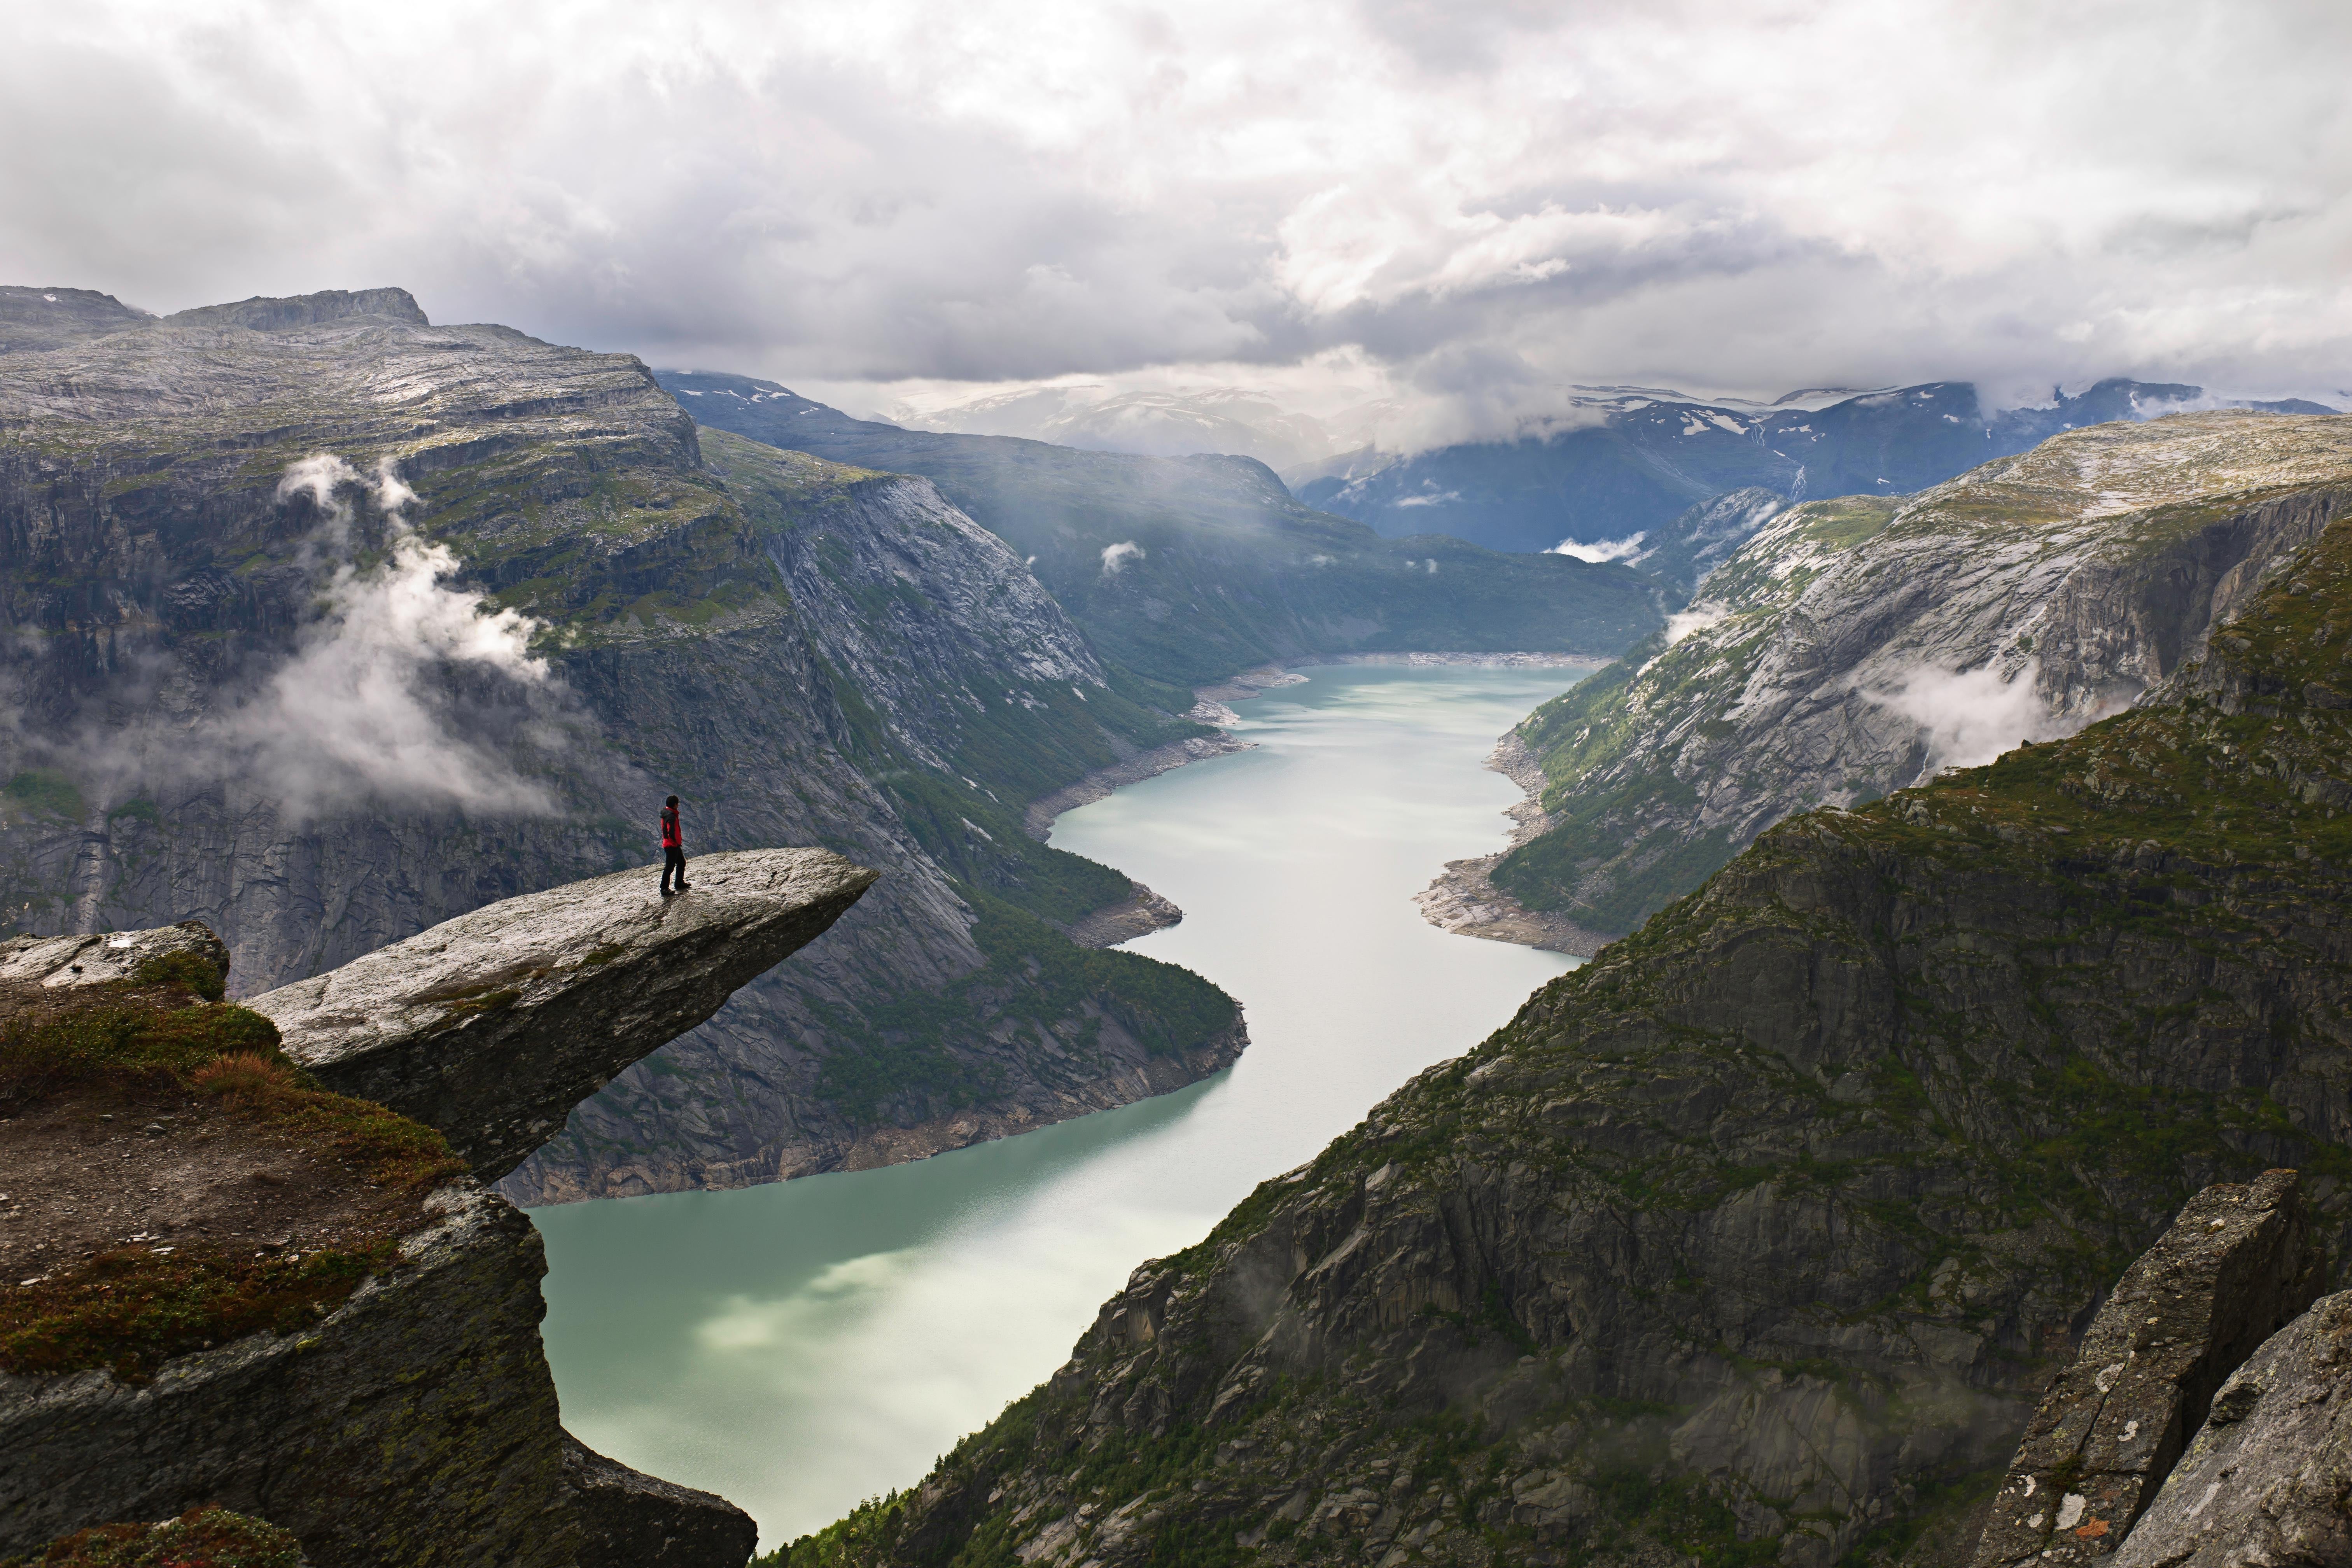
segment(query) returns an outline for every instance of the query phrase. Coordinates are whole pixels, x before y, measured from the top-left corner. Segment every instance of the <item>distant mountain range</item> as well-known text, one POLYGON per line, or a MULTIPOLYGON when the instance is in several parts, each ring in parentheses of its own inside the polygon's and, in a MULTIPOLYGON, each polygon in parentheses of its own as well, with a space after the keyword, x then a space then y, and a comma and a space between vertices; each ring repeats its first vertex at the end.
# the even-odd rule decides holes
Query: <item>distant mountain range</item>
POLYGON ((1192 393, 1129 392, 1100 385, 1045 388, 998 395, 925 412, 903 406, 881 411, 881 417, 908 430, 1023 437, 1090 450, 1161 457, 1212 453, 1252 457, 1277 469, 1312 465, 1332 456, 1343 443, 1323 424, 1309 416, 1286 411, 1263 394, 1227 387, 1192 393))
POLYGON ((662 370, 656 375, 701 425, 857 468, 926 477, 958 507, 1011 544, 1102 655, 1150 679, 1184 685, 1213 680, 1255 664, 1324 654, 1379 651, 1549 651, 1616 654, 1661 624, 1651 585, 1633 570, 1564 557, 1498 553, 1432 531, 1428 537, 1385 538, 1361 523, 1302 506, 1265 464, 1237 456, 1140 457, 998 436, 932 433, 857 419, 772 383, 740 376, 662 370))
MULTIPOLYGON (((1383 407, 1370 405, 1328 422, 1285 411, 1267 395, 1231 388, 1186 393, 1120 393, 1097 385, 1003 394, 940 409, 888 411, 905 429, 1019 437, 1090 450, 1171 457, 1213 452, 1254 457, 1274 468, 1307 506, 1364 522, 1389 538, 1443 533, 1507 552, 1549 551, 1566 543, 1604 545, 1658 530, 1694 505, 1731 490, 1756 487, 1793 501, 1849 494, 1907 494, 1949 479, 1986 460, 2018 454, 2066 429, 2196 408, 2236 407, 2294 415, 2336 411, 2306 400, 2233 401, 2210 398, 2197 385, 2108 379, 2073 397, 2054 389, 2049 405, 1987 411, 1970 383, 1937 382, 1891 389, 1803 388, 1768 404, 1643 386, 1573 386, 1555 416, 1511 439, 1454 444, 1407 454, 1381 432, 1383 407)), ((1636 545, 1598 558, 1623 559, 1636 545)))
POLYGON ((2278 413, 2330 414, 2336 410, 2304 400, 2219 404, 2196 386, 2116 379, 2043 406, 1987 412, 1969 383, 1942 382, 1845 396, 1821 405, 1816 395, 1797 394, 1772 405, 1706 401, 1644 388, 1587 389, 1563 426, 1513 440, 1443 447, 1405 458, 1369 449, 1286 472, 1286 480, 1306 504, 1366 522, 1384 534, 1445 532, 1502 551, 1541 551, 1568 542, 1613 542, 1662 526, 1700 500, 1750 486, 1794 500, 1910 493, 1938 484, 1990 459, 2022 453, 2063 430, 2195 407, 2232 406, 2278 413))

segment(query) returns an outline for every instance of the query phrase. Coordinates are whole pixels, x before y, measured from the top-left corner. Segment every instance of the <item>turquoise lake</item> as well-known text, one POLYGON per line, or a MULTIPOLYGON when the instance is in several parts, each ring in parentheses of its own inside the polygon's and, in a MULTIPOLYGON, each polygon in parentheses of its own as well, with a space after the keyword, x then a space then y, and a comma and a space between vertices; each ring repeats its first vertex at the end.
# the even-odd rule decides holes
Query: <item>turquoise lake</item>
POLYGON ((545 1336, 568 1426, 592 1447, 658 1476, 726 1495, 761 1521, 762 1551, 835 1520, 863 1498, 919 1481, 938 1456, 1052 1373, 1136 1264, 1197 1242, 1256 1183, 1302 1163, 1419 1069, 1468 1049, 1509 1017, 1530 990, 1574 963, 1562 955, 1442 933, 1410 901, 1451 860, 1499 848, 1517 788, 1482 765, 1499 734, 1580 676, 1576 669, 1349 665, 1302 671, 1308 679, 1238 705, 1235 734, 1256 748, 1181 768, 1061 817, 1052 841, 1125 870, 1183 908, 1184 922, 1129 945, 1208 975, 1244 1003, 1253 1043, 1237 1066, 1214 1079, 1147 1102, 907 1165, 729 1192, 681 1194, 534 1210, 550 1257, 545 1336))

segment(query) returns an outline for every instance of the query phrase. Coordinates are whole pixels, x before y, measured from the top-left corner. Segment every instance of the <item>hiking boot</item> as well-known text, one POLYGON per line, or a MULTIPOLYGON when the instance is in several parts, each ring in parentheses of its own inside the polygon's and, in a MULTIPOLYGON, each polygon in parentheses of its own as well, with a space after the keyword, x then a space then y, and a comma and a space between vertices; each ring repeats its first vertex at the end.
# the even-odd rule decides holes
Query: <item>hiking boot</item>
POLYGON ((676 896, 672 889, 667 887, 661 888, 661 896, 665 899, 670 898, 676 896))
POLYGON ((677 889, 680 893, 690 889, 691 884, 682 881, 677 886, 677 889))

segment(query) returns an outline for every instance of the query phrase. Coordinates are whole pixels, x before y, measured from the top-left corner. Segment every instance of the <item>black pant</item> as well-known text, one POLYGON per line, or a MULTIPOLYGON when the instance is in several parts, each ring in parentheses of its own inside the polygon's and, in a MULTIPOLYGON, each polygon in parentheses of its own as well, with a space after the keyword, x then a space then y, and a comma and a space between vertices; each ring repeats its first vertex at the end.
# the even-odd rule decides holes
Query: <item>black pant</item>
POLYGON ((680 847, 664 846, 665 864, 660 886, 665 893, 670 890, 671 877, 675 872, 678 889, 683 891, 687 887, 686 858, 680 847))

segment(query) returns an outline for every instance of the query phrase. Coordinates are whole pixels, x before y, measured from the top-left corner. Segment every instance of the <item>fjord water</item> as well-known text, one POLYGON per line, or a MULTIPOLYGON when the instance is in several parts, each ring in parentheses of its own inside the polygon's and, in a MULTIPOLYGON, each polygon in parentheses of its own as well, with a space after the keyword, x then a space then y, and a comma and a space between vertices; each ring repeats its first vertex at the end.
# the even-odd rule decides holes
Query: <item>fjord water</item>
POLYGON ((1419 1069, 1467 1049, 1508 1018, 1528 992, 1574 962, 1560 955, 1439 932, 1410 901, 1447 860, 1498 848, 1516 788, 1481 766, 1496 736, 1579 676, 1570 669, 1353 665, 1305 671, 1309 679, 1239 705, 1236 734, 1257 748, 1187 766, 1062 816, 1052 841, 1128 871, 1184 908, 1185 921, 1130 946, 1207 974, 1244 1004, 1253 1043, 1235 1068, 1210 1081, 1133 1106, 910 1164, 740 1190, 572 1205, 534 1211, 550 1256, 545 1336, 568 1426, 590 1446, 666 1479, 721 1493, 760 1519, 763 1549, 833 1521, 865 1497, 918 1481, 937 1457, 1050 1373, 1136 1263, 1192 1245, 1258 1182, 1304 1162, 1419 1069))

